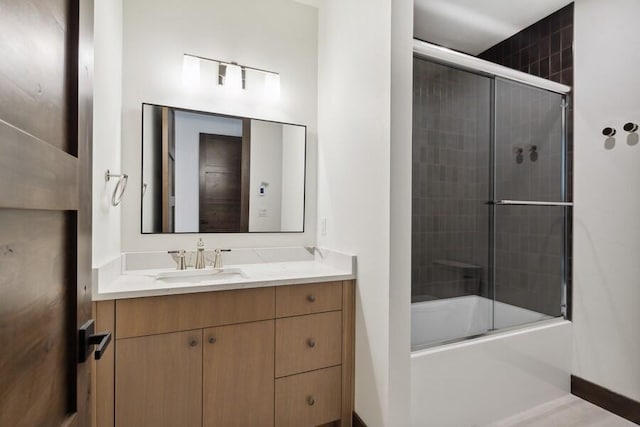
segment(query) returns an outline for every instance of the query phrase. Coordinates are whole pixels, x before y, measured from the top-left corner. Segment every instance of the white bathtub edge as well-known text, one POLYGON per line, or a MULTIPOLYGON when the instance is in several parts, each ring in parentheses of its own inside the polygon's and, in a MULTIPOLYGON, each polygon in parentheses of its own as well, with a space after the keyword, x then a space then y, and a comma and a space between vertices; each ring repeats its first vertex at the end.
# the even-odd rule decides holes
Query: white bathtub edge
POLYGON ((570 386, 572 343, 572 323, 563 319, 550 319, 524 327, 464 341, 411 352, 411 427, 433 426, 442 427, 479 427, 495 422, 570 393, 570 386))
POLYGON ((571 321, 561 318, 555 318, 540 321, 530 325, 523 325, 501 331, 497 331, 484 335, 452 343, 440 345, 423 349, 415 350, 411 352, 411 358, 419 357, 440 352, 454 350, 458 348, 476 345, 480 342, 486 342, 510 337, 539 330, 561 326, 565 324, 571 324, 571 321))

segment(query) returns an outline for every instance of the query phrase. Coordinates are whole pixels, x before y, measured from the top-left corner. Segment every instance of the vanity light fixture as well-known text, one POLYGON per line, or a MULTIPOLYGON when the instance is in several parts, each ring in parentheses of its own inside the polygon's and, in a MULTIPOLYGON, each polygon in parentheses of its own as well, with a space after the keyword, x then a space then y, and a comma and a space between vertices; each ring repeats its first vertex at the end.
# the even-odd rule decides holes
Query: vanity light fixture
POLYGON ((279 74, 270 73, 265 74, 264 90, 264 94, 267 99, 272 99, 277 100, 280 96, 280 78, 279 74))
POLYGON ((219 63, 219 72, 218 83, 230 89, 246 89, 246 71, 245 67, 241 67, 236 63, 231 63, 227 64, 223 63, 219 63))
POLYGON ((190 86, 196 85, 200 80, 200 58, 188 55, 184 55, 183 60, 183 72, 182 76, 184 84, 190 86))
MULTIPOLYGON (((242 65, 235 62, 224 61, 188 54, 183 54, 183 80, 188 83, 200 80, 200 65, 201 61, 212 62, 218 64, 218 74, 217 79, 218 85, 234 90, 247 90, 248 71, 253 75, 259 75, 263 76, 263 80, 264 96, 268 99, 277 100, 280 96, 280 75, 275 72, 242 65)), ((250 91, 252 85, 248 87, 250 91)))

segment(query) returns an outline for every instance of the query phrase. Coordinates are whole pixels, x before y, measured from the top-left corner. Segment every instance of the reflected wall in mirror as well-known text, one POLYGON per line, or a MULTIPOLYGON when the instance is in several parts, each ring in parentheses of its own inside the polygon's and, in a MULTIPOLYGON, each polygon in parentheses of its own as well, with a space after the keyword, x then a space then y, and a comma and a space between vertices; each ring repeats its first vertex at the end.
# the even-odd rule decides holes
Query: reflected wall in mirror
POLYGON ((306 126, 296 125, 195 111, 144 103, 142 107, 143 116, 142 143, 142 233, 218 233, 273 232, 304 232, 304 220, 306 126))

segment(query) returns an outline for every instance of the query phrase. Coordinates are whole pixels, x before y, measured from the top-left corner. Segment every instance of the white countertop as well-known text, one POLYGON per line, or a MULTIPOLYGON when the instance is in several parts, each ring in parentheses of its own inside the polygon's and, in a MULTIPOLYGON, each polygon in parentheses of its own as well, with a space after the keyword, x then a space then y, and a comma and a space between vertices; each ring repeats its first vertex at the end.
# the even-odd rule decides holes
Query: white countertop
POLYGON ((144 259, 146 254, 139 253, 135 254, 135 269, 126 269, 126 254, 120 259, 114 260, 110 266, 105 266, 104 270, 112 270, 108 274, 98 268, 94 274, 93 301, 204 292, 249 288, 345 280, 355 279, 355 257, 325 250, 320 250, 314 255, 301 253, 293 248, 285 248, 294 255, 291 261, 284 260, 271 254, 270 260, 259 250, 253 250, 253 255, 258 254, 257 260, 255 256, 248 257, 235 254, 234 261, 240 261, 244 258, 253 262, 248 263, 225 264, 225 270, 241 269, 244 275, 215 279, 208 276, 185 278, 177 277, 166 280, 156 278, 157 273, 175 271, 175 267, 158 266, 157 259, 164 253, 148 253, 149 265, 156 268, 144 268, 144 259), (116 266, 122 266, 120 271, 114 271, 116 266))

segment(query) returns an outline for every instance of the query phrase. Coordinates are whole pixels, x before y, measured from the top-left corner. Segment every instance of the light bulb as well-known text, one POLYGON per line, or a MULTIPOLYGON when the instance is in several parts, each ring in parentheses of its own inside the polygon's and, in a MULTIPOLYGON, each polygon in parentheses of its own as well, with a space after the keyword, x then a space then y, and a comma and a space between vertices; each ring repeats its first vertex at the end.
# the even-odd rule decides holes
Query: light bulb
POLYGON ((234 91, 240 91, 242 88, 242 70, 240 66, 233 64, 226 64, 226 71, 224 85, 228 90, 234 91))
POLYGON ((187 86, 193 87, 197 86, 200 82, 200 60, 199 58, 187 55, 183 55, 183 68, 182 73, 183 83, 187 86))
POLYGON ((280 96, 280 78, 279 74, 271 73, 265 73, 264 93, 265 97, 270 100, 279 100, 280 96))

